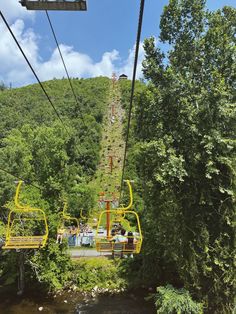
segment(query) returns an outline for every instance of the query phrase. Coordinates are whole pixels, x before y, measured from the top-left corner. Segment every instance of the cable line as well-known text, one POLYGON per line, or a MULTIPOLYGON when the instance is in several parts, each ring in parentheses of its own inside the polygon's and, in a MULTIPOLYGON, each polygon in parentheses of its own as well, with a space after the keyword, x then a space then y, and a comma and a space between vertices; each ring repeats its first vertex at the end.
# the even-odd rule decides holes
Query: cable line
MULTIPOLYGON (((71 79, 62 54, 57 38, 55 31, 50 18, 49 14, 47 10, 45 10, 48 21, 56 44, 58 50, 64 67, 67 77, 68 80, 76 103, 80 114, 80 117, 82 121, 84 127, 87 128, 87 126, 84 120, 83 113, 82 115, 82 110, 80 109, 80 105, 74 89, 73 86, 71 79)), ((92 147, 93 154, 96 155, 96 153, 94 149, 92 147)), ((78 153, 79 156, 80 154, 77 148, 76 149, 76 150, 78 153)))
POLYGON ((43 91, 47 98, 49 102, 52 107, 58 118, 62 124, 68 135, 70 136, 70 134, 62 119, 59 114, 51 100, 45 89, 37 75, 32 66, 30 62, 24 52, 14 34, 11 29, 2 12, 0 10, 0 14, 6 26, 13 38, 16 44, 21 52, 23 56, 30 68, 35 77, 43 91))
POLYGON ((48 13, 47 10, 45 10, 48 21, 56 43, 57 47, 58 50, 64 67, 69 83, 74 97, 77 105, 78 107, 79 112, 81 116, 81 119, 84 125, 85 126, 86 126, 84 120, 83 115, 80 108, 80 103, 79 105, 78 100, 74 89, 72 84, 71 79, 68 72, 63 56, 58 42, 53 26, 48 13))
POLYGON ((29 180, 25 180, 25 179, 19 176, 17 176, 1 167, 0 166, 0 171, 1 171, 10 175, 19 180, 23 181, 29 185, 30 185, 40 190, 42 189, 40 187, 35 185, 31 183, 30 182, 29 180))
POLYGON ((126 162, 126 158, 128 146, 129 134, 130 125, 131 119, 131 115, 133 104, 134 91, 135 87, 135 82, 137 67, 139 49, 142 26, 144 8, 145 0, 140 0, 140 7, 138 24, 138 28, 136 41, 136 45, 134 63, 133 73, 132 82, 131 92, 129 109, 128 116, 127 132, 126 136, 125 147, 123 163, 122 175, 121 180, 121 185, 119 201, 120 201, 123 187, 124 173, 126 162))
MULTIPOLYGON (((54 105, 45 89, 36 73, 27 57, 24 52, 15 36, 10 27, 2 12, 3 11, 0 11, 0 15, 2 18, 6 26, 14 40, 17 46, 21 52, 23 56, 31 70, 39 84, 47 98, 49 102, 57 116, 64 128, 68 135, 71 137, 71 135, 63 121, 54 105)), ((84 122, 82 114, 81 113, 81 118, 85 127, 86 127, 85 123, 84 122)), ((75 148, 78 153, 79 157, 80 155, 80 153, 77 148, 75 148)), ((76 98, 75 92, 74 94, 75 98, 76 98)), ((67 73, 68 75, 68 70, 67 73)), ((55 32, 54 33, 55 35, 55 32)), ((71 85, 72 87, 72 84, 71 85)), ((77 103, 78 105, 78 102, 77 103)), ((94 153, 95 155, 95 152, 94 153)))

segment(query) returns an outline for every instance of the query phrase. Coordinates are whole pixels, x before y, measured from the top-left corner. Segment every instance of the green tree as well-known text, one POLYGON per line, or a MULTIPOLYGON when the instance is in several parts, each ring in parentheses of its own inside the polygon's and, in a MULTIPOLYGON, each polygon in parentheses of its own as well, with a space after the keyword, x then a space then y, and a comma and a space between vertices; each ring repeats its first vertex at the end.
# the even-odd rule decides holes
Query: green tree
POLYGON ((8 88, 7 87, 4 83, 5 82, 0 82, 0 91, 2 91, 8 88))
POLYGON ((144 274, 151 273, 152 281, 170 282, 175 285, 183 285, 200 300, 204 300, 210 313, 228 313, 233 305, 235 293, 235 281, 233 259, 235 255, 235 228, 234 224, 235 214, 234 204, 235 182, 235 61, 236 56, 235 35, 236 9, 227 7, 212 13, 204 10, 205 0, 171 0, 164 10, 161 20, 160 41, 170 44, 170 51, 166 54, 156 47, 154 38, 145 40, 144 45, 146 55, 143 65, 143 71, 148 83, 146 90, 141 94, 136 104, 135 138, 137 143, 133 148, 136 158, 136 168, 137 174, 143 184, 144 207, 143 218, 145 241, 143 263, 144 274))
POLYGON ((155 296, 155 300, 156 300, 155 304, 157 308, 157 314, 202 314, 203 312, 202 305, 197 303, 192 300, 190 295, 189 292, 184 289, 178 289, 180 290, 175 289, 170 285, 165 286, 167 287, 158 287, 157 289, 157 293, 155 296))
MULTIPOLYGON (((40 190, 30 186, 24 188, 21 194, 21 201, 28 204, 45 210, 49 226, 49 238, 48 245, 43 249, 38 251, 32 250, 19 254, 13 251, 1 251, 0 266, 0 277, 1 283, 12 283, 17 277, 17 262, 22 256, 25 260, 25 270, 27 280, 44 283, 51 290, 60 289, 67 285, 70 276, 73 276, 70 259, 66 244, 60 247, 55 243, 57 228, 60 222, 64 199, 68 199, 70 213, 78 218, 81 207, 86 211, 93 207, 93 190, 85 187, 97 168, 100 145, 103 116, 107 97, 106 92, 109 85, 109 79, 100 77, 86 80, 73 80, 73 85, 78 96, 78 103, 74 99, 67 80, 54 80, 43 83, 55 105, 65 125, 60 122, 37 84, 21 88, 3 91, 0 95, 0 113, 1 117, 0 126, 0 167, 8 171, 17 177, 23 177, 26 181, 26 187, 29 182, 39 186, 40 190)), ((0 213, 0 246, 5 232, 8 212, 14 205, 12 200, 15 192, 14 177, 0 170, 0 203, 2 207, 0 213)), ((33 220, 27 227, 18 231, 30 233, 34 227, 33 220)))

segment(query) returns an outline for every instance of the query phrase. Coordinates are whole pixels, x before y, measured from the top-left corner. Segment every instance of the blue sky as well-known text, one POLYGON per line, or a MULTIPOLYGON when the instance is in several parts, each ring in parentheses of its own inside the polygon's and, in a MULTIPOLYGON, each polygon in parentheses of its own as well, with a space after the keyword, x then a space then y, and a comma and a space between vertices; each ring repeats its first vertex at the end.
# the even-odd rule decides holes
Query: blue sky
MULTIPOLYGON (((132 70, 133 58, 133 49, 136 37, 139 8, 139 0, 88 0, 88 12, 49 12, 55 31, 71 76, 86 77, 100 75, 110 76, 112 71, 122 72, 127 71, 129 75, 132 70)), ((60 63, 45 12, 27 12, 25 8, 21 7, 17 0, 1 0, 0 8, 10 23, 18 38, 29 57, 42 80, 63 76, 63 69, 60 63)), ((3 62, 0 63, 0 79, 7 83, 12 82, 13 86, 18 86, 35 82, 23 59, 16 50, 15 46, 0 20, 0 30, 2 35, 0 39, 0 57, 3 62)), ((163 7, 169 0, 145 0, 145 6, 142 35, 141 39, 151 36, 158 37, 159 31, 158 27, 163 7)), ((214 10, 221 8, 225 5, 235 6, 235 0, 207 0, 207 9, 214 10)), ((140 62, 138 75, 141 75, 141 64, 140 62)), ((141 50, 141 59, 144 54, 141 50)))
MULTIPOLYGON (((104 51, 109 51, 116 48, 120 53, 122 58, 127 57, 127 52, 133 45, 135 41, 137 29, 137 23, 139 7, 139 1, 131 0, 88 0, 88 12, 50 12, 50 16, 55 26, 58 38, 69 45, 73 45, 75 49, 89 54, 94 60, 98 60, 104 51)), ((149 36, 153 35, 157 36, 159 32, 159 27, 160 15, 164 6, 169 2, 166 0, 146 0, 145 7, 143 24, 142 39, 149 36)), ((47 42, 51 46, 52 38, 44 12, 40 12, 36 19, 35 27, 47 42)), ((233 5, 234 0, 208 0, 207 2, 209 9, 213 10, 221 8, 225 5, 233 5)))

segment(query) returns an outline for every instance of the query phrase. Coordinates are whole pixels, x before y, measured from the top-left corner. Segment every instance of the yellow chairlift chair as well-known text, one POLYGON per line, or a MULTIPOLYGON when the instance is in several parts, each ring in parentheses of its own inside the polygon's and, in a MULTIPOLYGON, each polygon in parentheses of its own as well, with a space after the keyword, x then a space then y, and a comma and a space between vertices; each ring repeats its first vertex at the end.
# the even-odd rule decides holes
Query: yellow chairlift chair
POLYGON ((132 188, 131 184, 129 180, 124 180, 127 184, 129 189, 130 201, 128 206, 115 209, 107 210, 102 211, 99 218, 96 234, 95 238, 96 248, 98 252, 114 252, 119 245, 119 249, 122 253, 127 254, 140 253, 141 248, 143 239, 141 227, 139 217, 137 213, 131 209, 133 202, 133 195, 132 188), (112 235, 113 228, 118 222, 121 228, 125 228, 127 235, 126 233, 125 237, 128 241, 118 243, 112 238, 116 239, 114 235, 112 235), (106 235, 101 234, 101 230, 106 230, 106 235))
POLYGON ((18 183, 14 200, 15 204, 15 208, 11 210, 8 216, 8 221, 7 225, 5 245, 1 248, 6 249, 37 249, 41 248, 45 246, 48 238, 48 226, 46 217, 45 212, 41 209, 36 208, 32 208, 27 205, 20 205, 18 201, 19 197, 20 189, 23 181, 19 181, 18 183))
MULTIPOLYGON (((79 228, 79 222, 78 218, 68 215, 67 210, 67 203, 65 200, 62 214, 62 218, 60 222, 60 224, 58 228, 58 233, 62 232, 63 228, 64 230, 63 238, 65 235, 69 240, 70 233, 76 237, 77 237, 80 231, 79 228)), ((73 244, 69 242, 69 246, 77 246, 76 245, 76 240, 75 243, 72 245, 73 244)))

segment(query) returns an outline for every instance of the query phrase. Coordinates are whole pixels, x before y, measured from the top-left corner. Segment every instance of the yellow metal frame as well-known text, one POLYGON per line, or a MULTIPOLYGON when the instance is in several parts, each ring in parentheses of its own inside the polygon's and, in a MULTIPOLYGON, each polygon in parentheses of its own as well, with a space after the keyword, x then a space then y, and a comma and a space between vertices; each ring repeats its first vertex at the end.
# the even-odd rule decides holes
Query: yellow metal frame
MULTIPOLYGON (((128 206, 124 207, 120 207, 116 209, 112 209, 108 211, 106 210, 105 210, 100 213, 99 220, 97 225, 96 236, 95 235, 96 248, 98 252, 114 252, 116 249, 117 244, 109 241, 111 237, 109 236, 111 235, 100 237, 98 234, 101 224, 103 216, 109 214, 114 214, 119 217, 120 221, 124 220, 126 214, 131 214, 135 216, 136 218, 137 225, 138 229, 138 237, 131 237, 136 239, 136 243, 134 243, 133 248, 129 248, 127 244, 125 243, 121 243, 120 246, 121 244, 120 250, 125 253, 140 253, 141 248, 143 239, 140 221, 138 214, 134 211, 130 210, 133 204, 133 194, 132 187, 129 179, 124 181, 128 184, 130 199, 128 206)), ((128 237, 126 236, 126 238, 130 238, 128 237)))
POLYGON ((85 215, 84 217, 83 210, 84 209, 80 209, 80 218, 86 220, 87 218, 85 215))
MULTIPOLYGON (((137 225, 138 229, 138 236, 134 236, 131 238, 135 238, 138 242, 134 243, 134 248, 132 249, 127 247, 126 243, 122 243, 122 251, 125 252, 136 253, 140 253, 141 248, 143 239, 142 234, 140 222, 138 214, 134 211, 130 210, 126 210, 125 213, 134 215, 136 218, 137 225)), ((96 247, 97 251, 102 252, 106 252, 113 251, 116 244, 116 243, 113 242, 109 242, 110 237, 108 240, 107 236, 101 238, 98 234, 99 229, 97 228, 95 237, 96 247)), ((101 223, 103 216, 107 214, 107 212, 111 214, 116 214, 114 215, 120 214, 118 210, 110 210, 108 211, 102 211, 99 217, 98 226, 98 227, 102 224, 101 223)), ((127 235, 126 238, 130 238, 127 235)))
POLYGON ((124 180, 124 182, 126 182, 128 186, 129 190, 130 200, 129 205, 127 207, 123 207, 123 206, 116 209, 117 211, 120 210, 124 212, 125 211, 131 208, 133 204, 133 195, 132 186, 130 182, 130 180, 124 180))
POLYGON ((48 226, 46 217, 45 212, 41 209, 28 207, 30 206, 20 205, 18 200, 21 186, 24 181, 19 181, 18 183, 14 200, 16 208, 10 211, 8 216, 8 220, 6 234, 6 238, 5 245, 1 248, 6 249, 36 249, 41 248, 45 246, 48 238, 48 226), (45 229, 45 233, 41 235, 23 236, 13 236, 14 228, 14 222, 18 220, 22 221, 43 221, 45 229), (24 215, 25 214, 35 213, 40 214, 41 218, 14 218, 15 213, 24 215))
POLYGON ((75 221, 77 226, 77 229, 76 234, 80 233, 79 232, 79 220, 75 217, 73 217, 67 214, 67 200, 66 202, 65 200, 63 209, 62 214, 63 220, 75 221))

